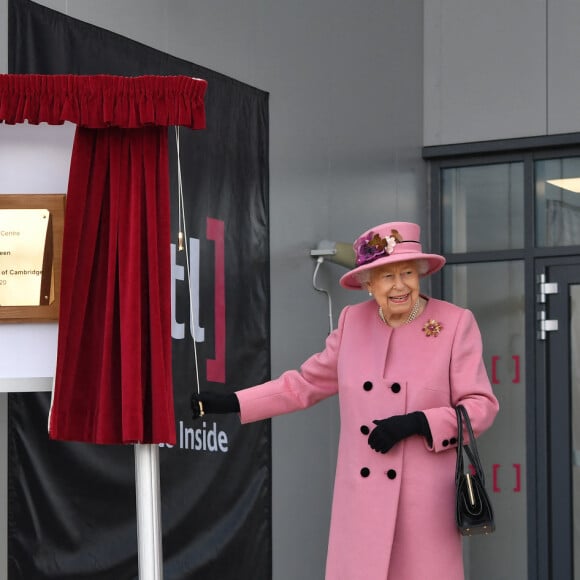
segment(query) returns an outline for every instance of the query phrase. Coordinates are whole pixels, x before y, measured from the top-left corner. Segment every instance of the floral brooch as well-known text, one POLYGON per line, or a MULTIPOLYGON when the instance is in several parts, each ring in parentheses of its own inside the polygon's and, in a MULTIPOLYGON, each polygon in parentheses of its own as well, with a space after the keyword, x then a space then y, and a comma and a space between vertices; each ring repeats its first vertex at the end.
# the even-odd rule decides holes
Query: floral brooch
POLYGON ((422 330, 425 334, 426 337, 431 337, 429 336, 437 337, 443 328, 443 327, 440 323, 433 319, 430 319, 424 326, 422 330))

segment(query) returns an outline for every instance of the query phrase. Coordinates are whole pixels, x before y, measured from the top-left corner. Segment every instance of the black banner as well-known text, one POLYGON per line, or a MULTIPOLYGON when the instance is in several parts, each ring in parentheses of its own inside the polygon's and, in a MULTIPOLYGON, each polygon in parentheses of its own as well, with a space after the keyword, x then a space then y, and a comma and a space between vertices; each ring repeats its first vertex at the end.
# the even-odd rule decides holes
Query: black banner
MULTIPOLYGON (((174 128, 169 129, 172 212, 173 365, 177 445, 160 449, 163 531, 164 577, 168 580, 196 579, 203 580, 271 580, 271 454, 269 421, 241 427, 236 416, 209 416, 192 423, 188 403, 198 377, 201 388, 226 392, 269 379, 268 94, 218 73, 165 54, 28 1, 9 0, 9 72, 46 74, 187 75, 209 81, 206 99, 207 129, 202 131, 179 130, 179 143, 184 199, 186 253, 177 248, 178 213, 177 148, 174 128)), ((134 467, 133 448, 49 441, 46 428, 51 397, 43 394, 9 394, 8 415, 8 556, 9 580, 49 579, 54 580, 121 580, 138 578, 134 467)))

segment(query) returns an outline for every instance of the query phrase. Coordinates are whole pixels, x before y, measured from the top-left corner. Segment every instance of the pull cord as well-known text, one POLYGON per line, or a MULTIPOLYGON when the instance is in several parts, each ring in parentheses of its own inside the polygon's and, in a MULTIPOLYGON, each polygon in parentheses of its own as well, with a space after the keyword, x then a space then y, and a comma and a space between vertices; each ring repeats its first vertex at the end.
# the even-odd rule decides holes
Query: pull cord
POLYGON ((183 190, 181 166, 180 153, 180 126, 174 126, 176 143, 177 165, 178 197, 178 250, 181 251, 185 250, 186 264, 186 276, 188 291, 190 318, 190 327, 193 343, 193 350, 195 370, 195 387, 198 395, 200 392, 199 369, 197 350, 197 345, 195 335, 195 328, 194 311, 191 288, 189 248, 186 225, 185 224, 185 216, 183 190))

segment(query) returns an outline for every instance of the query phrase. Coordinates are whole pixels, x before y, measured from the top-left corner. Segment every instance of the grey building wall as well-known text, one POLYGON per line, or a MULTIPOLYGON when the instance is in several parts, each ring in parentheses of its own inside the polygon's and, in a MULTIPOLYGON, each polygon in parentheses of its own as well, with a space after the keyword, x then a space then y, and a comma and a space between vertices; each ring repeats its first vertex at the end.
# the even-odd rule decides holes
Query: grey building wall
POLYGON ((575 132, 580 131, 580 116, 577 101, 580 79, 576 71, 580 53, 580 40, 577 31, 580 14, 580 4, 575 0, 490 0, 483 2, 476 0, 431 0, 424 3, 424 51, 424 145, 437 145, 575 132))
MULTIPOLYGON (((426 173, 420 154, 422 143, 423 7, 421 2, 396 0, 286 2, 282 0, 249 0, 239 3, 216 0, 177 1, 153 0, 52 0, 39 3, 270 92, 270 170, 272 371, 274 375, 300 364, 310 354, 321 349, 328 330, 327 299, 312 288, 314 264, 308 253, 320 239, 351 240, 368 227, 393 219, 426 222, 426 173)), ((273 502, 274 580, 317 579, 323 576, 339 420, 334 399, 302 413, 273 419, 273 502)), ((324 264, 317 283, 332 290, 335 321, 343 305, 367 298, 365 294, 338 290, 337 281, 342 271, 338 266, 324 264)), ((0 66, 6 62, 6 41, 0 41, 0 66)), ((0 431, 0 450, 5 448, 5 420, 0 431)), ((0 15, 6 14, 6 0, 0 0, 0 15)), ((10 331, 0 326, 0 341, 10 331)))

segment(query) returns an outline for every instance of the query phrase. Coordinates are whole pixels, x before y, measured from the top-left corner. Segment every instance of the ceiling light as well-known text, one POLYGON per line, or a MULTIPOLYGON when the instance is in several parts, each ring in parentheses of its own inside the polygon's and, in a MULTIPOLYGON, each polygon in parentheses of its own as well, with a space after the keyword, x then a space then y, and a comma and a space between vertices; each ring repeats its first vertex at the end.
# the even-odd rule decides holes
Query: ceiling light
POLYGON ((557 187, 571 191, 576 193, 580 193, 580 176, 575 178, 555 179, 551 180, 547 180, 546 182, 557 187))

